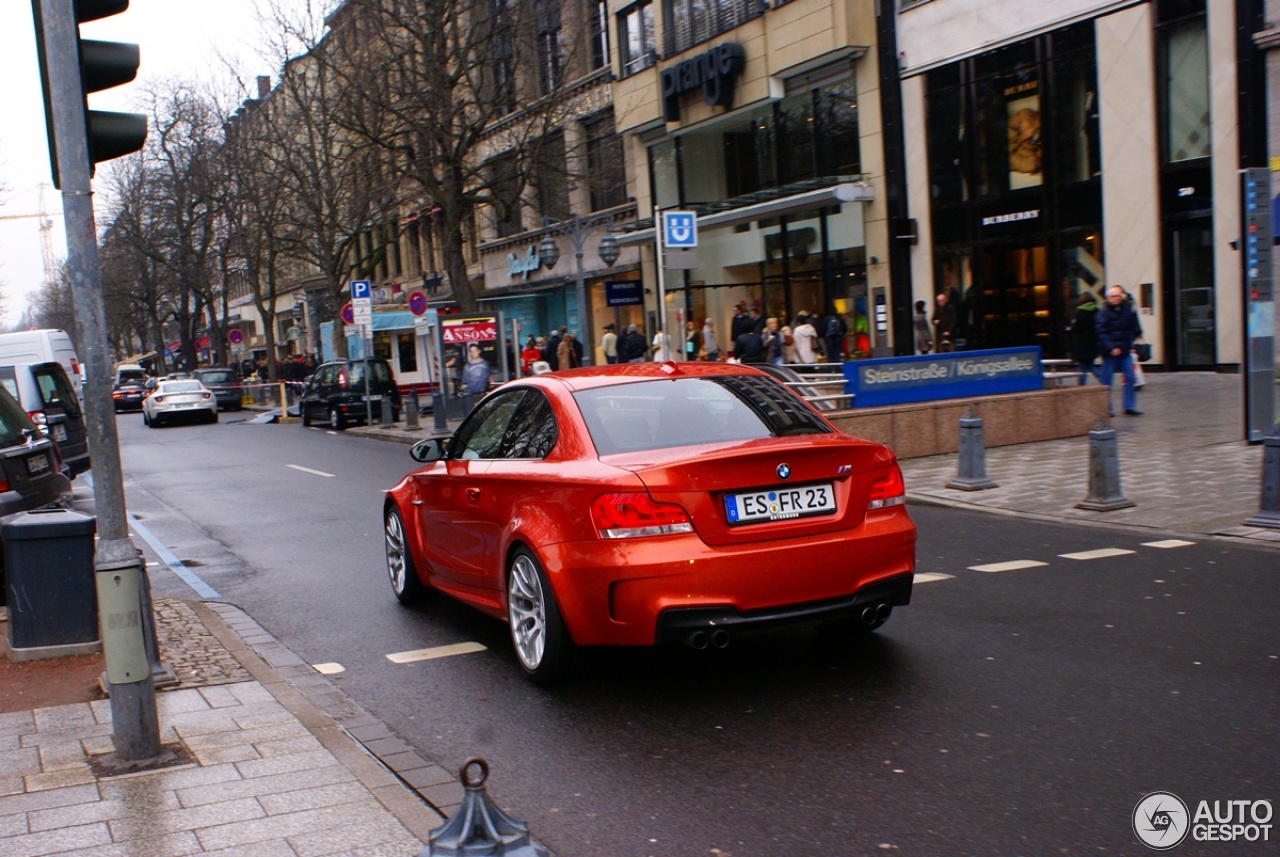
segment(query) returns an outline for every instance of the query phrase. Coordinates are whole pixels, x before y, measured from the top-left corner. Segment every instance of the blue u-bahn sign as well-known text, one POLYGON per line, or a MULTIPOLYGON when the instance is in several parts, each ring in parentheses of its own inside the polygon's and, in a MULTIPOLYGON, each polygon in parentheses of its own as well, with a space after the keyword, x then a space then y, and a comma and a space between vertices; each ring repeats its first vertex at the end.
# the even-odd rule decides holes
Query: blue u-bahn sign
POLYGON ((853 406, 857 408, 1044 389, 1040 347, 1024 347, 851 361, 844 363, 845 392, 854 395, 853 406))

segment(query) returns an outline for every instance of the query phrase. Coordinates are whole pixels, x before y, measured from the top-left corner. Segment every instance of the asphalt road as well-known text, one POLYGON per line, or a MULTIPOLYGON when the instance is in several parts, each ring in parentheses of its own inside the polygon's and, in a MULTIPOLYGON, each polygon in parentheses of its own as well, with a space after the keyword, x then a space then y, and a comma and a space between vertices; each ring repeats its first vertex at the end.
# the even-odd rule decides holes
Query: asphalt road
MULTIPOLYGON (((1190 543, 1104 528, 1056 525, 934 508, 911 509, 920 528, 919 581, 912 605, 900 609, 873 639, 854 647, 805 631, 742 640, 724 651, 597 651, 582 678, 550 690, 530 686, 514 661, 504 626, 442 599, 412 610, 397 605, 384 575, 380 497, 412 464, 406 447, 295 425, 251 425, 225 413, 221 425, 145 429, 136 414, 119 417, 129 511, 184 564, 187 582, 162 563, 150 567, 155 595, 205 596, 237 604, 309 663, 341 664, 337 685, 419 750, 453 771, 474 754, 490 761, 489 794, 560 857, 601 855, 956 854, 1146 854, 1131 829, 1133 808, 1146 793, 1167 789, 1187 801, 1280 800, 1280 693, 1276 552, 1219 541, 1190 543), (450 657, 394 664, 386 655, 467 642, 484 649, 450 657)), ((1274 835, 1269 843, 1185 842, 1177 854, 1274 854, 1274 835)))

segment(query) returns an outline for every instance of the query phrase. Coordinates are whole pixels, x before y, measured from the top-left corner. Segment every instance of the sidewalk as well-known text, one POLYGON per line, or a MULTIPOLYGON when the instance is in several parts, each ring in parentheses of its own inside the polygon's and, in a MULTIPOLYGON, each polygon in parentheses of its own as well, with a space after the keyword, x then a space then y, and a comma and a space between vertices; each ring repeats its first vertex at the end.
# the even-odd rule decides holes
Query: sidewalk
POLYGON ((419 759, 402 742, 232 605, 171 600, 156 603, 157 631, 162 661, 179 677, 177 689, 156 692, 162 744, 186 752, 186 763, 152 771, 112 777, 93 758, 114 750, 109 700, 0 714, 0 854, 17 857, 63 853, 155 857, 200 854, 318 857, 322 855, 413 857, 463 796, 455 776, 419 759), (441 813, 426 802, 423 792, 431 794, 441 813))

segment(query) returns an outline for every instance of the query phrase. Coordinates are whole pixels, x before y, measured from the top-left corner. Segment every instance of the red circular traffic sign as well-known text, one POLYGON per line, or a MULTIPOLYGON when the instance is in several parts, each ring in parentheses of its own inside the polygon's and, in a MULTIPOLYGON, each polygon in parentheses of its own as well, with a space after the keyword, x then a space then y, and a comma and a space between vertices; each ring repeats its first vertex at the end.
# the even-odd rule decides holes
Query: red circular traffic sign
POLYGON ((428 307, 428 301, 426 295, 420 290, 414 290, 408 297, 408 307, 415 316, 420 316, 424 314, 428 307))
POLYGON ((242 344, 244 337, 242 330, 237 329, 233 329, 228 332, 227 338, 230 343, 234 345, 242 344))
POLYGON ((354 311, 352 305, 349 301, 343 307, 341 311, 341 317, 346 324, 355 324, 354 311))

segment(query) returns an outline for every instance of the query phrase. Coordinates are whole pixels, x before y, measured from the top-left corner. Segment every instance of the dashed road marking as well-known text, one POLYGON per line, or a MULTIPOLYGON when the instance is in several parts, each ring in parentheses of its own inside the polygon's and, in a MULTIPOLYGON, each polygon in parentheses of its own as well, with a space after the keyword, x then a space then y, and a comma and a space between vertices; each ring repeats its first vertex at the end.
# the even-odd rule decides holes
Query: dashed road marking
POLYGON ((390 654, 386 655, 387 659, 394 663, 401 664, 471 653, 485 651, 486 647, 473 641, 455 644, 390 654))
POLYGON ((317 476, 328 478, 332 478, 336 475, 333 474, 297 465, 289 464, 286 467, 317 476))
POLYGON ((1102 548, 1093 550, 1059 555, 1060 558, 1079 560, 1090 560, 1117 556, 1134 554, 1136 551, 1126 549, 1110 548, 1102 548))
POLYGON ((1166 549, 1196 545, 1196 542, 1178 539, 1164 540, 1142 543, 1142 546, 1162 549, 1166 549))
POLYGON ((924 583, 945 580, 954 578, 954 575, 934 572, 926 572, 924 573, 916 573, 914 576, 914 583, 924 583))
POLYGON ((313 668, 318 672, 324 675, 336 675, 345 672, 345 668, 339 663, 332 663, 313 664, 313 668))
POLYGON ((1046 566, 1048 563, 1032 560, 1015 560, 1005 562, 988 564, 969 567, 969 570, 992 573, 1025 569, 1046 566))

